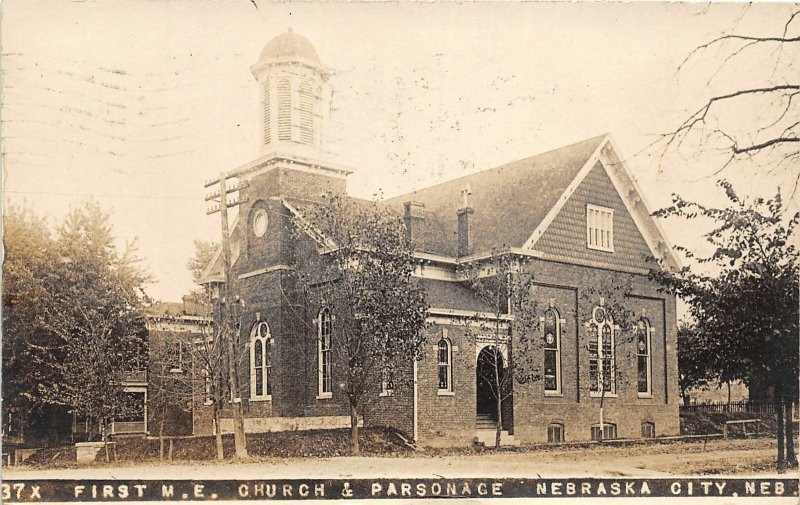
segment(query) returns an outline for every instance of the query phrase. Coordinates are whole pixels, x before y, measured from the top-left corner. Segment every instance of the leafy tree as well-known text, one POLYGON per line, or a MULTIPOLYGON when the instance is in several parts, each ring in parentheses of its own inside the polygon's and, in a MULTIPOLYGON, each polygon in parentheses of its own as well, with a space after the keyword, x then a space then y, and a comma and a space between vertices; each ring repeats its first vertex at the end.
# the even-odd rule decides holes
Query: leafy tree
MULTIPOLYGON (((727 181, 719 181, 730 203, 727 208, 711 208, 673 196, 673 205, 655 212, 656 216, 695 219, 700 216, 714 221, 714 228, 704 236, 714 250, 710 256, 698 256, 685 248, 679 248, 687 257, 696 262, 693 268, 687 267, 678 272, 654 272, 650 274, 669 290, 684 299, 696 324, 696 345, 707 349, 708 367, 724 381, 739 379, 749 386, 756 384, 769 385, 774 389, 778 422, 778 464, 796 464, 791 432, 787 438, 789 453, 784 455, 783 398, 797 396, 798 358, 798 257, 796 232, 800 214, 786 215, 780 193, 769 199, 741 199, 727 181)), ((787 432, 792 430, 790 421, 786 426, 787 432)))
POLYGON ((679 380, 679 385, 684 403, 688 405, 690 398, 687 392, 691 389, 702 388, 707 386, 710 380, 714 378, 714 373, 708 365, 714 357, 709 355, 711 351, 702 345, 701 337, 694 326, 683 321, 679 323, 677 334, 677 345, 679 380))
MULTIPOLYGON (((51 359, 42 365, 51 367, 55 375, 53 382, 37 383, 37 395, 45 402, 65 406, 99 424, 103 439, 107 440, 109 424, 114 418, 134 413, 142 406, 133 404, 125 393, 123 382, 125 373, 144 370, 145 361, 144 322, 140 309, 145 296, 141 288, 148 278, 138 267, 130 243, 127 252, 121 254, 115 246, 107 215, 96 203, 87 203, 84 207, 72 211, 57 231, 55 253, 59 263, 58 268, 51 271, 45 280, 45 285, 50 294, 45 304, 38 307, 40 312, 39 323, 52 337, 47 346, 51 359)), ((34 304, 42 301, 28 300, 34 304)))
POLYGON ((488 369, 478 369, 478 378, 488 389, 496 404, 497 416, 496 424, 495 447, 500 447, 503 416, 503 402, 512 396, 514 379, 520 382, 532 382, 542 378, 538 363, 533 363, 532 358, 535 354, 529 349, 538 344, 541 348, 541 339, 531 338, 531 333, 538 327, 537 304, 532 298, 533 275, 524 270, 524 259, 511 254, 507 251, 494 248, 488 260, 467 264, 459 269, 459 274, 464 277, 471 291, 492 310, 489 319, 479 314, 465 318, 465 335, 474 342, 480 337, 490 335, 491 345, 487 348, 490 361, 488 369), (501 351, 504 347, 509 350, 508 359, 504 360, 501 351), (518 348, 512 348, 512 336, 518 336, 515 342, 518 348))
POLYGON ((52 345, 53 336, 44 327, 40 319, 42 307, 47 305, 51 295, 47 282, 57 266, 56 255, 56 244, 48 227, 48 222, 27 208, 11 207, 6 210, 4 217, 4 241, 2 326, 3 330, 2 347, 2 375, 3 421, 7 421, 10 408, 14 408, 17 415, 24 417, 34 411, 41 414, 41 402, 35 385, 57 382, 57 374, 49 364, 59 358, 58 346, 52 345))
POLYGON ((187 262, 186 267, 191 272, 193 281, 198 285, 202 280, 204 271, 214 257, 219 247, 218 243, 212 241, 194 240, 195 253, 187 262))
POLYGON ((800 158, 800 110, 797 106, 800 85, 796 65, 800 47, 800 11, 796 4, 768 6, 773 10, 785 13, 785 23, 777 23, 760 33, 722 33, 691 51, 679 67, 679 73, 690 63, 696 63, 707 69, 708 80, 703 83, 699 96, 703 97, 697 107, 673 130, 658 139, 662 156, 672 151, 686 156, 690 151, 697 155, 713 157, 712 165, 717 173, 730 166, 748 169, 761 165, 772 171, 786 169, 795 180, 795 191, 800 178, 792 169, 800 158), (753 71, 754 66, 765 71, 753 71))
MULTIPOLYGON (((351 424, 351 445, 353 453, 359 453, 358 420, 364 397, 378 377, 397 369, 417 358, 424 341, 427 308, 424 291, 411 277, 415 265, 411 245, 406 238, 403 221, 375 204, 365 206, 335 195, 326 195, 320 204, 308 209, 305 220, 294 220, 299 234, 310 233, 317 241, 300 240, 294 264, 299 290, 312 298, 302 297, 317 307, 326 307, 332 316, 331 379, 339 388, 349 404, 351 424)), ((315 328, 309 327, 309 333, 316 349, 318 336, 315 328)))

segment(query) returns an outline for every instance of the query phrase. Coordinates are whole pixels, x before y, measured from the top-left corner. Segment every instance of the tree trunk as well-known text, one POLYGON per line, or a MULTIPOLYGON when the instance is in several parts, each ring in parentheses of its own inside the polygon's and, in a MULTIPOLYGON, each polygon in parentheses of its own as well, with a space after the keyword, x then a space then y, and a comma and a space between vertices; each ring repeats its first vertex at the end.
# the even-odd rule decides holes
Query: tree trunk
POLYGON ((174 439, 171 437, 169 440, 168 457, 168 461, 172 462, 173 461, 173 457, 174 451, 173 452, 174 446, 174 439))
POLYGON ((788 467, 794 468, 798 466, 798 462, 794 447, 794 437, 792 411, 792 401, 790 400, 786 405, 785 425, 786 437, 786 463, 788 467))
POLYGON ((727 401, 728 407, 730 406, 732 398, 731 384, 729 380, 726 384, 727 386, 727 401))
POLYGON ((351 429, 351 450, 354 455, 360 454, 359 437, 358 419, 358 415, 357 410, 355 404, 351 403, 350 407, 351 429))
POLYGON ((163 435, 164 423, 163 415, 159 422, 159 455, 160 461, 164 461, 164 439, 163 435))
POLYGON ((110 463, 110 459, 108 443, 108 434, 107 421, 104 419, 101 427, 103 444, 104 444, 105 459, 106 463, 110 463))
POLYGON ((217 404, 215 402, 214 411, 215 439, 216 445, 216 457, 219 461, 224 459, 224 452, 222 436, 221 432, 220 419, 220 412, 217 404))
POLYGON ((500 377, 499 348, 499 338, 497 335, 498 330, 496 327, 496 333, 494 355, 494 375, 495 381, 496 401, 497 417, 495 441, 495 448, 499 449, 501 442, 502 420, 502 394, 500 377))
POLYGON ((782 401, 779 389, 775 388, 775 409, 777 421, 776 425, 777 437, 777 459, 776 463, 779 470, 783 469, 785 465, 784 446, 784 421, 782 401))
POLYGON ((599 413, 599 424, 598 443, 602 443, 604 439, 604 403, 605 393, 604 382, 601 386, 600 406, 599 413))

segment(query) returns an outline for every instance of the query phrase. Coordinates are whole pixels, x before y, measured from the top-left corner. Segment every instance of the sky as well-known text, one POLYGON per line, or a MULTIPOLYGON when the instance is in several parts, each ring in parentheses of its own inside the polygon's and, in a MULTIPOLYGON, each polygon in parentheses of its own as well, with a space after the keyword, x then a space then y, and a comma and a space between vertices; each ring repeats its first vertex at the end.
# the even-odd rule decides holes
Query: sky
MULTIPOLYGON (((769 164, 730 167, 717 176, 718 158, 696 155, 695 144, 661 157, 650 145, 662 133, 672 131, 710 95, 768 79, 781 79, 779 62, 800 60, 797 50, 767 56, 745 52, 729 64, 721 65, 730 47, 703 50, 678 69, 692 49, 724 33, 774 34, 782 30, 792 5, 621 3, 363 3, 359 2, 271 3, 263 0, 195 1, 109 0, 105 1, 5 0, 2 5, 2 127, 3 205, 27 205, 57 224, 70 209, 92 198, 109 212, 120 245, 136 237, 139 257, 154 280, 146 289, 155 300, 175 301, 194 288, 185 264, 194 251, 193 240, 219 240, 219 216, 206 216, 204 181, 259 156, 259 96, 250 68, 267 41, 290 28, 310 39, 331 76, 332 99, 322 141, 331 158, 354 169, 347 186, 355 197, 390 196, 519 159, 603 133, 611 133, 652 209, 667 205, 673 192, 709 204, 723 204, 715 180, 723 176, 733 181, 740 193, 756 197, 788 192, 796 179, 797 168, 769 172, 769 164)), ((671 243, 700 246, 702 223, 664 222, 671 243)), ((754 107, 733 110, 732 115, 746 125, 764 111, 754 107)))

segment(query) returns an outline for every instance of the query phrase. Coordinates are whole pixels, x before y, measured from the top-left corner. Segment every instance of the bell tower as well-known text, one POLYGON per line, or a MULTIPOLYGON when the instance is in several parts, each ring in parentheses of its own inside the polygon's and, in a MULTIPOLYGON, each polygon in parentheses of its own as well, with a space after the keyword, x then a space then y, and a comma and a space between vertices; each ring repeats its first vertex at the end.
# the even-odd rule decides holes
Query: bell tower
POLYGON ((261 126, 259 140, 261 155, 276 152, 318 158, 323 154, 323 118, 329 93, 326 83, 328 75, 321 63, 315 48, 307 38, 297 34, 291 28, 269 41, 262 51, 258 60, 250 69, 259 85, 261 126))
POLYGON ((334 156, 324 148, 324 119, 328 114, 331 92, 328 82, 329 74, 323 66, 315 48, 308 39, 290 29, 268 41, 261 52, 257 62, 249 68, 257 82, 259 91, 258 112, 260 119, 257 157, 229 173, 247 183, 249 187, 241 192, 249 201, 239 208, 245 215, 256 202, 274 199, 316 200, 325 193, 346 193, 346 177, 352 170, 335 162, 334 156))

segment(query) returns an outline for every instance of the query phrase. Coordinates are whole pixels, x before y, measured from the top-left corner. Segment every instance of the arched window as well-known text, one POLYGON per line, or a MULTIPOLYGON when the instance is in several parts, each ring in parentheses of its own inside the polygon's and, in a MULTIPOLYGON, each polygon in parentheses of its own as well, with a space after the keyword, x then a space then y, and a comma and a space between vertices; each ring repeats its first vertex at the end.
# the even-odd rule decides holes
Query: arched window
POLYGON ((268 77, 263 83, 262 87, 263 105, 263 140, 265 145, 271 144, 271 114, 270 91, 270 82, 268 77))
POLYGON ((648 422, 646 421, 641 423, 641 434, 642 438, 655 438, 655 424, 652 422, 648 422))
POLYGON ((272 390, 271 371, 272 364, 271 357, 272 338, 270 334, 269 328, 266 322, 261 321, 256 323, 251 334, 251 351, 250 355, 251 373, 251 400, 267 400, 271 399, 272 390))
POLYGON ((561 330, 559 313, 554 309, 550 308, 545 311, 543 324, 544 356, 544 387, 546 394, 560 394, 561 390, 560 347, 561 330))
POLYGON ((290 81, 285 78, 279 80, 277 84, 277 99, 278 105, 277 116, 277 132, 279 141, 291 141, 291 88, 290 81))
POLYGON ((559 443, 564 442, 564 428, 563 424, 559 423, 551 423, 547 429, 547 439, 548 443, 559 443))
POLYGON ((331 354, 332 338, 332 319, 330 311, 327 307, 320 311, 318 319, 318 363, 319 373, 318 396, 322 398, 328 398, 332 396, 332 376, 331 372, 332 368, 331 354))
POLYGON ((615 329, 612 318, 605 307, 599 306, 593 309, 592 320, 589 324, 589 344, 590 364, 589 369, 591 394, 595 396, 601 396, 601 391, 610 394, 616 394, 615 353, 615 329))
POLYGON ((646 318, 642 318, 637 322, 636 331, 637 371, 637 391, 639 396, 646 397, 652 395, 652 388, 651 379, 652 375, 651 364, 651 327, 649 322, 646 318))
POLYGON ((446 338, 442 337, 438 342, 437 347, 438 382, 438 392, 453 392, 452 369, 452 347, 450 341, 446 338))
POLYGON ((312 87, 310 83, 306 81, 300 84, 298 96, 299 102, 299 142, 306 144, 314 144, 314 96, 312 87))

